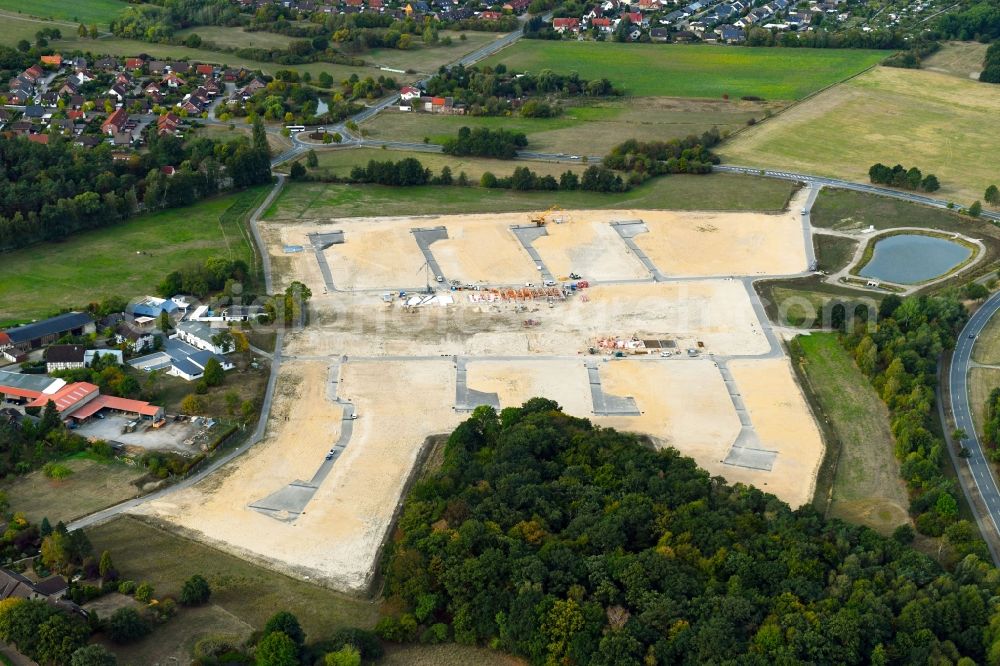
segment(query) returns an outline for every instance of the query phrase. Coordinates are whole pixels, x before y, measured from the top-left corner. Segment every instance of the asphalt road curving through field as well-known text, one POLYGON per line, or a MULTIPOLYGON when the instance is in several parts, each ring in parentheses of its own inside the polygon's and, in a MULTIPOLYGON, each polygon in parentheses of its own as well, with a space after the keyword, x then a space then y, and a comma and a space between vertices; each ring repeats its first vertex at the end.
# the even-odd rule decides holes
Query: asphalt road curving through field
POLYGON ((973 349, 978 336, 1000 308, 1000 293, 996 293, 988 299, 970 319, 959 335, 952 358, 949 379, 951 407, 956 427, 964 430, 967 435, 964 445, 970 452, 969 457, 962 459, 968 467, 994 528, 1000 533, 1000 489, 992 472, 974 425, 970 403, 970 392, 968 381, 973 349))

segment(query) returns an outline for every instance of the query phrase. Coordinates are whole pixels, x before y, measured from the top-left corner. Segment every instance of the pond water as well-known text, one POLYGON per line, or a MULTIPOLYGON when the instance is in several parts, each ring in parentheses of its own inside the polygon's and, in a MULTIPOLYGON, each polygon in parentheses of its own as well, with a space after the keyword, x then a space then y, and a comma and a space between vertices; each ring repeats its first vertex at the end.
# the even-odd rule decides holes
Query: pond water
POLYGON ((972 252, 967 246, 939 237, 914 234, 902 234, 892 236, 876 241, 872 258, 859 272, 860 276, 900 284, 914 284, 935 278, 946 273, 954 267, 969 258, 972 252))
POLYGON ((326 101, 319 99, 317 102, 317 108, 316 115, 321 116, 329 111, 329 107, 326 101))

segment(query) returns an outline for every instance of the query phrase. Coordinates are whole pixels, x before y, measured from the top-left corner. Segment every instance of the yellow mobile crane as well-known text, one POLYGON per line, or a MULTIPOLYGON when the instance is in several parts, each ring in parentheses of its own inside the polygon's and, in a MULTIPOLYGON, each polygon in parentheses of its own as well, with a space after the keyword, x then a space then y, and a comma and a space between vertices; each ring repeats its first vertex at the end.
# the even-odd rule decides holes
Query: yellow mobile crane
POLYGON ((553 214, 553 213, 558 212, 566 213, 565 209, 557 205, 553 205, 549 209, 537 216, 530 217, 530 222, 539 227, 545 226, 549 221, 553 214))

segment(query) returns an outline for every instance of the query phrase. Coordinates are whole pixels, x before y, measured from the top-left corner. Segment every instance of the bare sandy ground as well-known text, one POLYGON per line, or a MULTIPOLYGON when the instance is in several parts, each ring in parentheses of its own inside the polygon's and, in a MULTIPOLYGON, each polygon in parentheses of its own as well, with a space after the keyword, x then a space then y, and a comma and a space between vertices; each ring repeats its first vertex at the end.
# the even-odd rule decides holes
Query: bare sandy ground
POLYGON ((682 349, 704 342, 706 351, 722 354, 759 354, 769 349, 742 282, 725 280, 696 280, 672 282, 597 286, 551 306, 539 301, 518 312, 516 304, 474 304, 465 299, 469 292, 455 292, 455 306, 421 308, 411 312, 398 305, 386 305, 377 296, 360 294, 314 297, 315 320, 307 329, 288 337, 287 348, 291 355, 344 354, 351 356, 460 354, 465 355, 569 355, 585 352, 599 336, 632 336, 674 339, 682 349), (524 327, 525 319, 539 322, 538 326, 524 327))
POLYGON ((213 477, 201 484, 144 507, 142 512, 155 514, 199 534, 207 541, 267 563, 283 571, 315 579, 341 589, 361 590, 370 582, 378 551, 422 443, 429 434, 450 432, 461 419, 451 408, 454 396, 454 370, 451 362, 346 363, 341 370, 340 394, 349 396, 359 413, 349 445, 304 512, 294 523, 279 521, 250 509, 248 505, 297 479, 310 480, 339 432, 340 408, 327 399, 328 365, 323 362, 292 362, 282 367, 281 397, 276 401, 265 440, 228 468, 224 478, 213 477))
POLYGON ((596 422, 616 429, 649 435, 658 445, 675 447, 683 454, 693 457, 698 464, 712 473, 726 475, 721 463, 740 430, 740 423, 726 390, 721 374, 710 359, 667 359, 659 362, 639 362, 615 361, 602 364, 599 369, 605 393, 624 397, 633 396, 642 415, 637 417, 597 417, 596 422))
POLYGON ((431 249, 445 276, 466 283, 515 284, 538 280, 539 273, 530 257, 504 221, 490 218, 463 219, 461 223, 447 223, 449 238, 432 244, 431 249))
POLYGON ((481 391, 497 393, 502 408, 519 406, 532 397, 545 397, 557 401, 565 412, 574 416, 588 418, 592 413, 592 403, 587 370, 583 361, 474 361, 467 364, 467 384, 469 388, 481 391))
POLYGON ((731 361, 729 366, 763 447, 778 452, 771 472, 767 473, 728 466, 723 475, 730 481, 741 481, 752 484, 783 499, 794 507, 808 503, 813 496, 817 474, 824 451, 821 436, 787 359, 731 361), (762 474, 767 474, 766 479, 762 480, 762 474))
POLYGON ((635 219, 642 219, 650 231, 633 237, 635 242, 664 274, 680 276, 709 276, 793 274, 808 269, 801 227, 801 209, 809 190, 801 189, 793 198, 787 211, 778 214, 650 211, 634 211, 635 219))
MULTIPOLYGON (((552 222, 546 226, 547 235, 536 239, 533 245, 549 269, 557 279, 565 279, 572 271, 589 280, 610 280, 644 278, 650 275, 609 223, 609 214, 605 211, 573 211, 563 215, 568 221, 560 224, 552 222)), ((650 211, 642 211, 644 215, 650 211)))

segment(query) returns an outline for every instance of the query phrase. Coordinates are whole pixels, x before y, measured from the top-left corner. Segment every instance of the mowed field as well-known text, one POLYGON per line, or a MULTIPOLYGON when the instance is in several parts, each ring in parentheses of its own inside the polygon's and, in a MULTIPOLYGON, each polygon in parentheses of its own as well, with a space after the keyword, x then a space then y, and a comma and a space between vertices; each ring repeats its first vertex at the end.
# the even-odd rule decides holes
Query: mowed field
MULTIPOLYGON (((544 210, 554 205, 570 209, 633 208, 694 210, 740 210, 775 211, 783 209, 792 191, 791 184, 773 179, 725 174, 714 174, 705 176, 676 175, 655 179, 626 193, 612 194, 589 192, 522 192, 474 187, 420 187, 398 188, 375 185, 357 185, 314 183, 289 183, 266 213, 265 219, 276 220, 325 219, 367 216, 376 213, 383 216, 544 210)), ((522 162, 511 162, 510 171, 522 162)))
POLYGON ((999 179, 995 157, 1000 151, 1000 132, 995 131, 1000 113, 1000 88, 937 72, 879 67, 817 96, 738 135, 719 150, 728 163, 782 168, 867 183, 869 166, 877 162, 919 167, 924 173, 935 173, 942 188, 932 196, 950 199, 964 206, 982 198, 985 188, 999 179))
POLYGON ((921 69, 949 74, 960 78, 977 80, 982 67, 988 45, 983 43, 975 42, 946 42, 938 52, 923 60, 921 64, 921 69))
POLYGON ((797 49, 734 47, 703 45, 634 44, 628 43, 522 40, 487 60, 487 64, 505 63, 508 68, 536 73, 544 69, 560 72, 578 71, 585 78, 607 78, 631 96, 665 96, 719 98, 727 94, 733 99, 753 95, 768 100, 795 100, 864 70, 884 58, 887 52, 864 50, 830 49, 797 49))
POLYGON ((835 334, 815 333, 795 338, 802 355, 799 360, 800 369, 808 379, 807 387, 819 407, 840 447, 830 495, 829 516, 863 524, 887 534, 899 525, 908 523, 906 490, 899 476, 898 464, 894 457, 888 412, 869 383, 840 344, 835 334))
POLYGON ((531 150, 574 154, 603 155, 616 145, 628 139, 648 141, 663 141, 701 133, 713 127, 725 134, 744 127, 751 118, 759 120, 784 106, 783 102, 756 102, 654 97, 636 97, 624 99, 578 100, 566 101, 563 113, 554 118, 450 116, 425 113, 411 113, 388 110, 363 125, 372 138, 417 141, 427 138, 433 143, 442 143, 446 137, 454 136, 462 126, 501 128, 526 133, 531 150))
POLYGON ((168 210, 138 217, 119 225, 73 235, 63 242, 39 244, 0 255, 0 324, 43 317, 65 307, 82 306, 112 295, 130 298, 152 293, 161 279, 169 272, 217 256, 244 260, 251 264, 254 257, 241 220, 223 216, 232 205, 249 206, 262 199, 270 188, 265 186, 238 194, 219 197, 188 207, 168 210))
POLYGON ((122 0, 0 0, 0 9, 12 12, 30 15, 42 18, 49 18, 77 23, 82 22, 88 25, 95 23, 102 27, 107 27, 108 23, 125 9, 129 4, 122 0))

